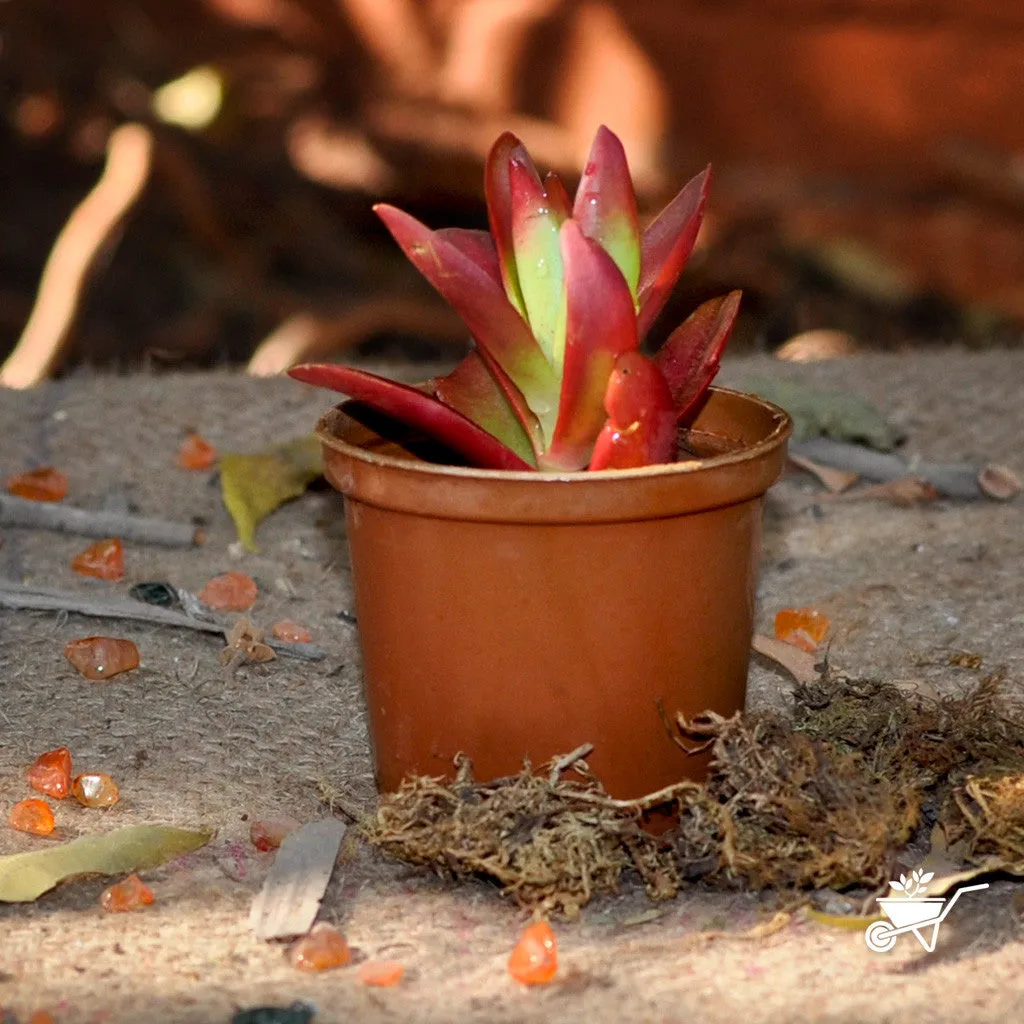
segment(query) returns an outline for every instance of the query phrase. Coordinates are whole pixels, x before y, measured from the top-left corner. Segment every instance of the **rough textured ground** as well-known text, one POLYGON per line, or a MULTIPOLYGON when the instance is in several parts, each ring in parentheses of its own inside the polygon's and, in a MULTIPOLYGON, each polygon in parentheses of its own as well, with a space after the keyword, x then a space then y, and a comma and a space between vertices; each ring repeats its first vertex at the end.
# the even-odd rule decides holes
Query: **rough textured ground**
MULTIPOLYGON (((125 583, 110 586, 73 577, 67 562, 85 543, 79 538, 12 530, 0 533, 0 575, 46 585, 121 592, 137 581, 163 578, 193 590, 229 567, 249 571, 262 586, 253 618, 266 625, 286 615, 311 627, 330 656, 317 666, 282 659, 223 678, 216 639, 164 629, 41 614, 0 612, 0 811, 26 794, 21 773, 38 752, 65 743, 79 767, 108 771, 121 781, 123 800, 107 813, 59 805, 58 825, 68 837, 144 820, 213 826, 219 834, 207 849, 172 867, 147 873, 158 900, 146 913, 106 917, 96 906, 101 880, 70 884, 29 905, 0 906, 0 1005, 21 1015, 45 1006, 61 1021, 226 1021, 236 1007, 306 998, 319 1007, 318 1021, 747 1021, 1006 1021, 1024 1018, 1024 926, 1008 881, 965 898, 942 928, 938 950, 929 956, 907 935, 886 956, 868 953, 860 935, 800 921, 764 940, 694 938, 708 929, 740 933, 771 916, 777 898, 688 889, 654 920, 636 918, 651 907, 636 886, 589 906, 578 922, 559 924, 563 978, 544 991, 522 991, 505 975, 504 960, 525 918, 482 884, 453 889, 357 846, 347 849, 323 908, 365 956, 399 957, 410 971, 400 988, 373 993, 346 970, 309 978, 287 967, 280 947, 256 941, 247 928, 248 905, 269 865, 265 856, 246 851, 247 817, 288 810, 307 821, 321 814, 317 784, 324 781, 358 801, 372 796, 354 630, 337 616, 350 602, 337 496, 313 492, 278 512, 260 531, 261 554, 233 555, 231 527, 209 475, 168 469, 184 429, 196 428, 223 450, 249 450, 307 430, 330 398, 285 380, 260 382, 225 373, 166 377, 77 377, 0 399, 0 475, 48 461, 68 471, 73 503, 94 508, 131 500, 146 514, 209 519, 210 542, 200 550, 174 551, 130 545, 125 583), (73 672, 61 654, 66 641, 101 631, 131 637, 142 650, 142 669, 106 683, 88 683, 73 672)), ((984 671, 1005 665, 1009 689, 1024 690, 1024 536, 1021 501, 897 508, 874 502, 817 503, 809 480, 791 476, 770 494, 759 616, 765 630, 779 606, 812 603, 831 614, 837 633, 831 657, 853 671, 929 681, 947 693, 969 686, 978 673, 945 665, 951 648, 980 653, 984 671)), ((1019 396, 1024 386, 1024 353, 869 356, 809 368, 748 359, 727 366, 723 381, 765 371, 848 389, 874 400, 911 434, 908 447, 931 459, 1001 461, 1022 472, 1019 396)), ((766 667, 752 666, 751 704, 786 704, 788 680, 766 667)), ((42 842, 0 827, 0 854, 31 848, 42 842)))

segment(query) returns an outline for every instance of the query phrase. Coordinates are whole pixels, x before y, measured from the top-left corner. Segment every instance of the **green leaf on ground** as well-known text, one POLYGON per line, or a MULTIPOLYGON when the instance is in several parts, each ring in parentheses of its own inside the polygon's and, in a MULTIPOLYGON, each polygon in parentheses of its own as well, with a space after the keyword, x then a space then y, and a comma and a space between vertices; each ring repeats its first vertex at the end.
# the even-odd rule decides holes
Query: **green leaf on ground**
POLYGON ((138 825, 95 836, 87 836, 62 844, 28 852, 0 857, 0 902, 31 902, 66 879, 82 875, 117 875, 155 867, 173 858, 200 848, 208 842, 213 833, 206 830, 188 830, 164 825, 138 825))
POLYGON ((247 550, 256 551, 255 534, 260 522, 284 503, 303 494, 310 484, 323 473, 321 444, 316 435, 310 434, 254 454, 223 453, 220 458, 220 477, 223 502, 234 522, 238 539, 247 550))
POLYGON ((881 451, 891 451, 902 439, 902 433, 887 420, 877 408, 863 398, 847 392, 819 390, 797 382, 768 377, 743 377, 734 387, 752 392, 780 406, 790 414, 794 423, 794 440, 798 441, 824 435, 835 440, 861 443, 881 451))

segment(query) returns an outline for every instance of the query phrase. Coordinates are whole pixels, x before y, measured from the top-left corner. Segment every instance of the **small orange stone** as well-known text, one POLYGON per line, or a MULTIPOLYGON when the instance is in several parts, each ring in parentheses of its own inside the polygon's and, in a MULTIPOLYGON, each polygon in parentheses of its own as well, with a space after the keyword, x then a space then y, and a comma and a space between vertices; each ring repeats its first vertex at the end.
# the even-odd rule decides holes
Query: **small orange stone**
POLYGON ((45 467, 11 476, 5 482, 5 488, 11 495, 29 500, 44 502, 59 502, 66 496, 68 489, 68 479, 65 474, 52 467, 45 467))
POLYGON ((557 970, 557 943, 554 933, 546 921, 541 921, 530 925, 523 932, 508 961, 508 971, 514 979, 524 984, 546 984, 554 978, 557 970))
POLYGON ((312 639, 312 635, 308 629, 290 620, 282 620, 273 624, 272 633, 279 640, 296 643, 309 643, 312 639))
POLYGON ((79 574, 97 578, 103 580, 114 581, 122 579, 124 575, 124 553, 121 541, 115 537, 95 542, 87 547, 74 557, 71 563, 72 570, 79 574))
POLYGON ((254 847, 261 852, 278 849, 285 838, 300 827, 301 823, 296 819, 289 816, 264 819, 254 821, 250 827, 250 839, 254 847))
POLYGON ((132 874, 120 882, 104 890, 100 897, 100 904, 104 910, 113 913, 134 910, 153 903, 155 898, 152 890, 141 881, 137 874, 132 874))
POLYGON ((65 747, 60 747, 40 755, 27 771, 26 776, 29 783, 34 789, 56 799, 64 799, 70 791, 72 775, 72 761, 70 751, 65 747))
POLYGON ((107 637, 88 637, 69 642, 65 648, 65 656, 81 675, 92 680, 106 679, 138 667, 140 662, 138 647, 130 640, 107 637))
POLYGON ((211 608, 226 611, 245 611, 253 605, 258 595, 258 589, 254 580, 246 574, 238 571, 231 571, 211 579, 198 594, 199 600, 211 608))
POLYGON ((775 616, 775 634, 777 639, 782 640, 813 654, 827 633, 831 624, 828 616, 812 608, 807 607, 796 609, 782 609, 775 616))
POLYGON ((389 987, 398 984, 404 975, 404 967, 401 963, 391 960, 383 961, 368 961, 360 965, 357 971, 359 979, 363 984, 374 987, 389 987))
POLYGON ((315 926, 309 934, 299 939, 290 947, 288 955, 290 963, 297 969, 312 972, 330 969, 346 965, 350 962, 351 952, 345 939, 337 929, 327 923, 320 923, 315 926))
POLYGON ((176 457, 176 465, 180 468, 191 470, 206 470, 213 466, 218 457, 216 449, 197 433, 190 433, 182 442, 176 457))
POLYGON ((55 820, 52 810, 45 801, 35 798, 30 798, 17 802, 11 810, 9 817, 9 823, 17 830, 36 835, 50 835, 55 829, 55 820))
POLYGON ((86 807, 95 808, 108 807, 117 803, 119 799, 119 790, 113 779, 107 773, 84 773, 77 776, 72 783, 72 794, 79 803, 86 807))

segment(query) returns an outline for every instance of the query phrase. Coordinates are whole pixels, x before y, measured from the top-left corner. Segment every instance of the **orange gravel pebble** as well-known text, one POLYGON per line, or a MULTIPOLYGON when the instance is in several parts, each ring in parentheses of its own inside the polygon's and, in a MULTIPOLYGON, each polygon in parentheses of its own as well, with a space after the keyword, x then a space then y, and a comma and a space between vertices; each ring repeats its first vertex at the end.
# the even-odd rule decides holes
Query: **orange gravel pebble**
POLYGON ((217 460, 217 450, 211 445, 199 434, 193 433, 186 436, 179 448, 176 458, 176 465, 180 468, 199 471, 211 468, 217 460))
POLYGON ((309 643, 312 639, 312 634, 308 629, 290 620, 280 620, 272 625, 272 633, 279 640, 296 643, 309 643))
POLYGON ((830 628, 830 619, 822 613, 812 608, 807 607, 796 609, 782 609, 775 616, 775 632, 776 638, 796 646, 809 653, 815 653, 830 628))
POLYGON ((95 808, 108 807, 117 803, 119 799, 119 790, 113 779, 107 773, 84 773, 77 776, 72 783, 72 794, 79 803, 86 807, 95 808))
POLYGON ((123 544, 116 538, 109 538, 91 544, 74 557, 71 563, 72 570, 79 574, 109 581, 116 581, 123 578, 125 569, 123 544))
POLYGON ((18 802, 12 807, 9 817, 9 822, 12 827, 20 831, 35 835, 48 835, 54 832, 56 826, 53 812, 46 802, 37 798, 29 798, 18 802))
POLYGON ((68 479, 65 474, 52 467, 45 467, 11 476, 5 482, 5 488, 11 495, 28 500, 44 502, 59 502, 66 496, 68 489, 68 479))
POLYGON ((261 852, 278 849, 285 838, 300 827, 301 823, 296 819, 286 816, 256 820, 250 825, 250 839, 254 847, 261 852))
POLYGON ((373 987, 390 987, 399 983, 404 975, 404 967, 401 963, 391 960, 383 961, 370 961, 362 963, 357 970, 358 977, 363 984, 373 987))
POLYGON ((69 642, 65 648, 65 656, 81 675, 92 680, 106 679, 138 667, 140 662, 138 647, 131 641, 124 639, 105 637, 89 637, 69 642))
POLYGON ((32 788, 56 799, 64 799, 70 791, 72 776, 72 761, 70 751, 65 746, 41 754, 26 772, 26 778, 32 788))
POLYGON ((254 580, 246 574, 238 571, 231 571, 211 579, 198 593, 199 601, 216 610, 241 612, 250 608, 257 601, 258 589, 254 580))
POLYGON ((100 905, 104 910, 112 913, 128 911, 141 908, 153 903, 155 898, 152 890, 141 881, 137 874, 132 874, 120 882, 104 890, 100 897, 100 905))
POLYGON ((553 979, 557 971, 557 943, 554 933, 547 922, 541 921, 530 925, 523 932, 508 961, 508 971, 515 980, 527 985, 546 984, 553 979))
POLYGON ((316 972, 346 965, 350 962, 351 952, 345 939, 337 929, 325 922, 315 925, 309 934, 296 941, 289 949, 288 958, 293 967, 303 971, 316 972))

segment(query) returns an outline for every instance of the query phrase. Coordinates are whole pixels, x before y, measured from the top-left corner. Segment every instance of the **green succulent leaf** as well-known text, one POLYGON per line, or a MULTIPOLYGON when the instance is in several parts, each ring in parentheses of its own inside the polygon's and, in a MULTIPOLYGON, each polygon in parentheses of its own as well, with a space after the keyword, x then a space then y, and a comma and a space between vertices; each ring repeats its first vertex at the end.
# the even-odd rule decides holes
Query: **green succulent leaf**
POLYGON ((565 349, 561 395, 557 422, 549 449, 538 462, 542 469, 568 471, 585 468, 589 461, 595 440, 606 420, 604 399, 610 376, 618 356, 638 348, 635 309, 629 287, 614 261, 597 242, 585 236, 575 220, 569 219, 561 227, 561 254, 565 272, 566 313, 565 320, 565 349))
POLYGON ((528 320, 536 340, 549 360, 553 361, 562 296, 563 275, 559 241, 559 227, 564 219, 552 202, 531 162, 513 153, 509 169, 512 198, 512 224, 516 269, 528 320))
POLYGON ((645 336, 666 302, 692 252, 703 218, 710 182, 710 166, 689 182, 663 209, 643 233, 641 241, 641 268, 638 289, 638 328, 641 339, 645 336))
POLYGON ((719 368, 721 355, 738 315, 742 293, 737 289, 724 296, 717 297, 702 304, 670 336, 654 358, 670 387, 677 418, 683 421, 698 404, 717 374, 719 368))
POLYGON ((596 135, 575 198, 573 217, 580 225, 585 235, 597 241, 612 258, 624 276, 635 300, 639 282, 641 266, 640 236, 636 198, 624 149, 619 139, 607 127, 601 126, 596 135))
POLYGON ((483 248, 474 242, 474 257, 467 255, 468 243, 465 235, 452 236, 432 231, 412 216, 386 204, 378 204, 375 209, 409 259, 464 320, 479 348, 485 349, 519 389, 542 424, 556 416, 558 399, 558 379, 550 363, 525 322, 512 306, 492 275, 493 267, 482 267, 475 260, 483 248))
MULTIPOLYGON (((441 402, 460 413, 494 436, 526 462, 535 465, 535 455, 531 440, 503 388, 494 377, 478 351, 473 350, 447 375, 436 380, 434 386, 435 393, 441 402)), ((504 385, 514 388, 506 377, 504 385)), ((526 408, 520 395, 520 407, 526 408)))

